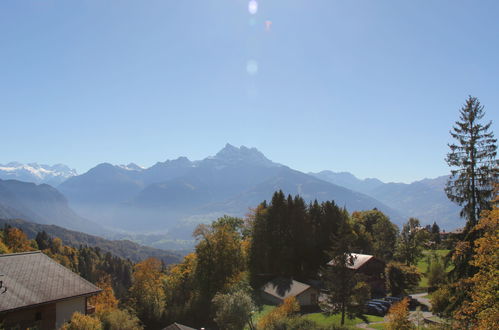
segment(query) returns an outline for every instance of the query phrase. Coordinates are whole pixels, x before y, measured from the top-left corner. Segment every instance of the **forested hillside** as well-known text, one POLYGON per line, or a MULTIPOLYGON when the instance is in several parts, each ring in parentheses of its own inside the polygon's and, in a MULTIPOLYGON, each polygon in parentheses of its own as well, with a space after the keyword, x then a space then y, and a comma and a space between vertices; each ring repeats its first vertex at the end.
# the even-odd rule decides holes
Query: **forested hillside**
POLYGON ((7 225, 21 229, 30 239, 34 239, 38 233, 44 231, 49 235, 61 239, 62 243, 73 247, 86 246, 98 248, 105 253, 109 252, 117 256, 136 262, 152 257, 158 258, 167 264, 177 263, 180 259, 179 255, 172 252, 167 251, 144 246, 138 244, 128 240, 108 240, 100 237, 66 229, 55 225, 47 225, 39 224, 18 219, 10 220, 0 219, 0 226, 7 225))

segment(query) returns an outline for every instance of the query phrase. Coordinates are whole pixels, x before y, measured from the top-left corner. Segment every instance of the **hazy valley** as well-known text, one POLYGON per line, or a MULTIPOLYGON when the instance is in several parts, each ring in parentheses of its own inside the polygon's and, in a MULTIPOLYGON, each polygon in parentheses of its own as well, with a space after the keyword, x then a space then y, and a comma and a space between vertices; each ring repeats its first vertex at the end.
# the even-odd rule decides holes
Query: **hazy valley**
MULTIPOLYGON (((384 183, 377 179, 360 180, 350 173, 337 173, 330 171, 306 174, 270 160, 255 148, 237 147, 228 144, 215 155, 198 161, 192 161, 184 157, 157 163, 149 168, 143 168, 134 164, 122 165, 100 164, 79 176, 72 170, 56 174, 43 169, 45 176, 39 175, 41 166, 34 164, 28 166, 12 162, 8 171, 0 171, 0 217, 6 219, 19 218, 42 224, 52 224, 71 229, 110 238, 127 238, 151 246, 172 249, 188 248, 193 246, 192 230, 200 223, 207 223, 225 214, 235 216, 245 216, 263 200, 268 200, 274 191, 281 190, 286 194, 302 196, 307 202, 332 200, 349 211, 369 210, 375 208, 384 212, 399 226, 409 217, 419 218, 423 224, 430 224, 436 221, 443 229, 450 230, 460 226, 458 208, 447 199, 443 191, 446 177, 426 179, 409 184, 399 183, 384 183), (66 179, 53 187, 46 183, 54 182, 54 177, 66 179), (36 183, 19 182, 8 178, 22 179, 36 183)), ((70 168, 63 165, 56 165, 64 170, 70 168)))

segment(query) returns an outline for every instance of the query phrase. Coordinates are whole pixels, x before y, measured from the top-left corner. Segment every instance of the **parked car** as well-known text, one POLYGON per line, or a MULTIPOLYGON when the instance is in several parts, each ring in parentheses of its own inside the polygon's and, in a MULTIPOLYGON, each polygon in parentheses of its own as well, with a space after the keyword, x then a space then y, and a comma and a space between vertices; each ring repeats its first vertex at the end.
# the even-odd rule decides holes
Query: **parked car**
POLYGON ((385 312, 377 305, 366 303, 365 306, 365 313, 371 315, 380 316, 384 316, 385 314, 385 312))
POLYGON ((391 302, 380 299, 371 299, 370 302, 374 302, 379 303, 386 307, 388 309, 390 308, 392 304, 391 302))
POLYGON ((374 305, 379 307, 385 314, 388 312, 389 308, 382 304, 378 302, 375 302, 371 300, 372 301, 368 301, 368 304, 374 305))
POLYGON ((390 296, 388 297, 386 297, 383 299, 393 304, 394 303, 398 302, 402 300, 402 298, 390 296))

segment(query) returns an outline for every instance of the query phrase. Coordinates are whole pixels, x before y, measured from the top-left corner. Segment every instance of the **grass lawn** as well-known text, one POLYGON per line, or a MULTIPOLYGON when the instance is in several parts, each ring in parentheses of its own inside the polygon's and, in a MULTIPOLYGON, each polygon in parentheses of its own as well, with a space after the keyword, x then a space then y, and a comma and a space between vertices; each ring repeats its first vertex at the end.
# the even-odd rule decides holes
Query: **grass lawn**
POLYGON ((370 328, 383 330, 387 324, 388 323, 378 323, 380 324, 375 324, 369 325, 370 328))
MULTIPOLYGON (((432 253, 436 253, 436 255, 442 258, 446 256, 449 252, 451 250, 424 250, 423 252, 423 256, 418 262, 416 266, 421 273, 422 275, 421 280, 419 284, 419 287, 426 288, 428 287, 428 279, 426 275, 426 273, 428 269, 428 262, 427 257, 432 255, 432 253)), ((446 269, 446 272, 450 270, 452 266, 451 266, 446 269)))
MULTIPOLYGON (((302 317, 306 319, 311 320, 315 322, 320 326, 340 325, 341 321, 341 314, 327 316, 321 313, 312 313, 308 314, 304 314, 302 317)), ((262 305, 260 310, 253 315, 252 320, 254 325, 258 324, 259 320, 273 310, 277 306, 269 305, 262 305)), ((356 318, 351 320, 345 317, 345 327, 353 326, 357 324, 364 323, 363 319, 356 318)), ((366 315, 368 322, 383 322, 385 318, 376 316, 366 315)), ((247 325, 244 329, 250 329, 247 325)), ((383 329, 382 327, 378 329, 383 329)))
MULTIPOLYGON (((327 316, 321 313, 310 313, 312 314, 307 314, 302 317, 308 319, 314 321, 321 326, 340 325, 341 321, 341 314, 331 315, 332 316, 327 316)), ((363 319, 356 318, 351 320, 345 317, 345 326, 352 326, 360 323, 364 323, 363 319)), ((384 318, 376 316, 366 315, 369 322, 379 322, 384 321, 384 318)))

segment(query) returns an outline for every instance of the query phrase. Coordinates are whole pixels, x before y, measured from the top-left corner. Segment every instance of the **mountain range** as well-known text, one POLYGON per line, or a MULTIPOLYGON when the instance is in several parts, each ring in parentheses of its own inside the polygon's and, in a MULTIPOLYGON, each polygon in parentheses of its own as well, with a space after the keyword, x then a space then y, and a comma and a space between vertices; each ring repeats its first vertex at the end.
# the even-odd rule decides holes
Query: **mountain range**
MULTIPOLYGON (((308 202, 331 200, 351 211, 377 208, 386 213, 399 226, 410 217, 418 217, 424 225, 435 221, 445 230, 453 229, 461 225, 458 207, 448 201, 443 190, 447 176, 410 183, 385 183, 377 179, 360 180, 348 172, 339 173, 328 171, 306 174, 270 160, 255 148, 237 147, 228 144, 215 155, 201 160, 192 161, 185 157, 159 162, 147 169, 132 163, 125 165, 100 164, 80 175, 63 165, 56 165, 67 178, 55 188, 49 185, 29 183, 12 180, 0 180, 0 218, 19 218, 43 224, 53 224, 71 229, 104 236, 136 239, 147 245, 165 248, 178 248, 178 241, 192 240, 191 233, 197 224, 211 221, 222 215, 244 216, 254 207, 264 200, 269 200, 275 191, 281 189, 285 194, 300 195, 308 202)), ((9 175, 18 178, 25 172, 26 165, 19 165, 19 174, 10 169, 9 175)), ((55 168, 30 163, 29 168, 55 168)), ((36 180, 52 180, 50 176, 40 177, 36 180)), ((14 168, 16 163, 10 163, 10 168, 14 168)))
POLYGON ((271 161, 255 148, 237 147, 228 144, 215 155, 198 161, 192 161, 184 157, 157 163, 151 167, 144 169, 137 166, 117 166, 105 163, 97 166, 82 175, 71 177, 57 187, 68 199, 71 205, 79 214, 112 228, 134 232, 147 233, 168 232, 172 237, 185 239, 190 238, 193 229, 197 223, 211 221, 224 214, 243 216, 249 212, 249 208, 254 207, 264 200, 269 200, 274 191, 281 189, 287 194, 299 194, 307 201, 320 200, 332 200, 351 211, 377 208, 385 212, 400 224, 402 215, 383 203, 369 196, 292 169, 286 166, 271 161))
POLYGON ((76 170, 72 169, 65 165, 61 164, 57 164, 52 166, 48 165, 40 165, 36 163, 22 164, 18 162, 11 162, 4 165, 0 164, 0 179, 7 180, 12 179, 29 182, 40 184, 41 183, 45 183, 54 186, 58 185, 70 177, 77 175, 76 170))
POLYGON ((432 179, 425 179, 413 182, 409 184, 401 183, 385 183, 377 179, 370 178, 362 180, 347 172, 335 172, 326 170, 318 173, 308 173, 318 178, 357 191, 361 192, 374 198, 389 206, 407 217, 414 217, 420 219, 423 224, 430 224, 436 221, 441 228, 452 229, 464 225, 464 221, 459 217, 460 207, 449 201, 444 191, 448 176, 442 176, 432 179))

